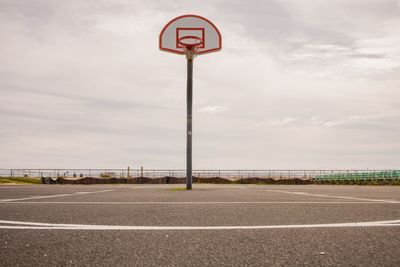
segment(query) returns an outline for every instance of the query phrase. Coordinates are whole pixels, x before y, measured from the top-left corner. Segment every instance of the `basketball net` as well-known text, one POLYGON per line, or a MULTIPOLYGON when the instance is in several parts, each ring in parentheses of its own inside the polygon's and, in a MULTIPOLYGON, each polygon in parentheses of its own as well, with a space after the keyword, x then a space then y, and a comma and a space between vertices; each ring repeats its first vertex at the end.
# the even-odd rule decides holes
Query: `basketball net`
POLYGON ((202 43, 202 39, 196 36, 184 36, 179 39, 179 44, 183 46, 184 52, 186 56, 187 60, 191 61, 198 55, 198 51, 199 47, 202 43))
POLYGON ((184 52, 186 56, 187 60, 193 60, 197 55, 198 49, 198 45, 190 46, 192 45, 187 45, 185 46, 184 47, 184 52))

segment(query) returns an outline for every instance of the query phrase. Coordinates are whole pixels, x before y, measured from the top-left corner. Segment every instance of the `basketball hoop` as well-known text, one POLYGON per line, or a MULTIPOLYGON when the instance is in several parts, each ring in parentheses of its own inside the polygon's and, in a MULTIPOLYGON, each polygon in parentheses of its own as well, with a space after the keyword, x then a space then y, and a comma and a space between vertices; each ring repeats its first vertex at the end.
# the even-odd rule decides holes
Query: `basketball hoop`
POLYGON ((192 60, 197 56, 199 47, 203 42, 201 38, 196 36, 184 36, 178 39, 178 43, 182 46, 183 46, 185 55, 186 55, 187 60, 192 60))
POLYGON ((192 137, 193 133, 192 129, 193 107, 193 59, 197 56, 220 51, 222 47, 222 39, 221 34, 215 25, 207 19, 201 16, 188 14, 174 18, 165 25, 159 35, 159 49, 162 51, 182 55, 186 55, 187 73, 187 96, 186 143, 186 189, 191 191, 192 187, 192 137))

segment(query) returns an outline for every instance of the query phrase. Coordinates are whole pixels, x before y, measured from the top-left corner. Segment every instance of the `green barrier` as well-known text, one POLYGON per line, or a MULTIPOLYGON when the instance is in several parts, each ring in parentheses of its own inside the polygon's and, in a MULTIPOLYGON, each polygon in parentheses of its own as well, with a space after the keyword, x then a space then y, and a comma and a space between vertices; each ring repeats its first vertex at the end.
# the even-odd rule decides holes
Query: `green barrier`
POLYGON ((392 171, 366 172, 346 172, 336 173, 330 174, 318 175, 314 178, 315 180, 334 181, 336 180, 341 181, 357 181, 388 180, 395 180, 400 179, 400 170, 390 170, 392 171))

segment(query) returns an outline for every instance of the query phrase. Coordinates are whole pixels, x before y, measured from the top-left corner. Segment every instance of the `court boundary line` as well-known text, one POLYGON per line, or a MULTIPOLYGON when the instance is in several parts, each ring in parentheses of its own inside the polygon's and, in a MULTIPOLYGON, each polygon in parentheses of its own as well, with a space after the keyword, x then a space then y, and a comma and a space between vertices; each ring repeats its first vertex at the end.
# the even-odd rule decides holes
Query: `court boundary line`
POLYGON ((163 202, 157 201, 142 202, 138 201, 126 201, 128 202, 120 201, 113 201, 109 202, 101 201, 84 201, 80 202, 74 201, 8 201, 6 202, 0 202, 0 206, 2 204, 66 204, 77 205, 81 204, 94 205, 143 205, 195 205, 220 204, 227 204, 225 205, 234 204, 400 204, 400 202, 396 201, 379 202, 357 201, 260 201, 248 202, 242 201, 238 202, 220 201, 210 201, 206 202, 196 201, 182 201, 184 202, 168 201, 163 202))
POLYGON ((400 201, 387 199, 371 199, 365 198, 351 197, 341 196, 337 196, 322 194, 315 194, 303 192, 289 191, 280 190, 264 189, 265 191, 274 192, 291 194, 296 195, 301 195, 317 197, 332 198, 342 199, 357 200, 363 201, 378 202, 397 203, 399 202, 400 204, 400 201))
MULTIPOLYGON (((109 190, 92 191, 86 192, 82 192, 70 193, 53 195, 41 196, 30 197, 13 199, 1 199, 0 202, 15 202, 25 200, 41 199, 50 198, 62 197, 71 196, 83 195, 99 193, 103 193, 107 192, 116 191, 113 189, 107 189, 109 190)), ((22 201, 21 203, 23 203, 22 201)))
POLYGON ((0 220, 0 229, 48 230, 52 229, 57 230, 95 230, 108 231, 112 230, 149 231, 172 230, 250 230, 273 229, 297 229, 320 228, 332 228, 365 227, 400 227, 400 220, 375 221, 367 222, 340 223, 320 224, 305 224, 283 225, 266 225, 244 226, 129 226, 107 225, 97 225, 75 224, 62 224, 48 223, 28 222, 16 221, 0 220), (3 225, 5 224, 11 224, 9 225, 3 225))

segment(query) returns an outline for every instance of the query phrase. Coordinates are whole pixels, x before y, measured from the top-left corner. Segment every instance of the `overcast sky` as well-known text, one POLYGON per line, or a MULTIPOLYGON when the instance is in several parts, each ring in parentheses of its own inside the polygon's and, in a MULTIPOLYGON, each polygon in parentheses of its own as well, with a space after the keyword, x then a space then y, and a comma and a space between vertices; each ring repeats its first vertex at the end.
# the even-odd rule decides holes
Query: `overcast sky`
POLYGON ((163 26, 174 17, 185 14, 197 14, 212 20, 224 37, 222 52, 199 56, 194 63, 194 112, 193 167, 197 169, 357 168, 400 168, 400 0, 308 0, 242 1, 224 0, 218 1, 84 0, 0 0, 0 168, 123 168, 127 166, 151 168, 185 168, 186 87, 186 64, 185 57, 158 51, 158 35, 163 26))

